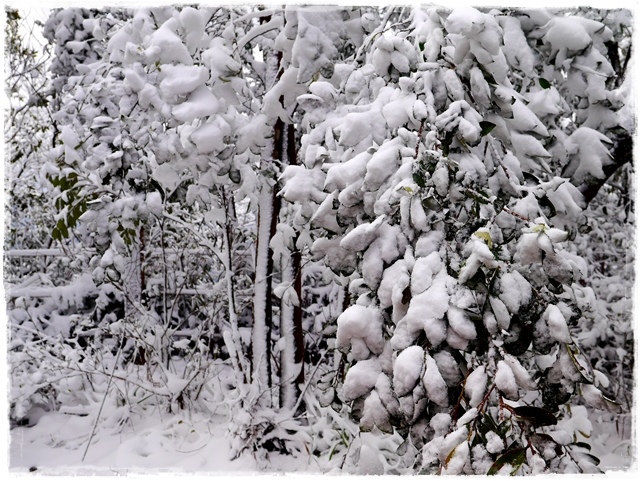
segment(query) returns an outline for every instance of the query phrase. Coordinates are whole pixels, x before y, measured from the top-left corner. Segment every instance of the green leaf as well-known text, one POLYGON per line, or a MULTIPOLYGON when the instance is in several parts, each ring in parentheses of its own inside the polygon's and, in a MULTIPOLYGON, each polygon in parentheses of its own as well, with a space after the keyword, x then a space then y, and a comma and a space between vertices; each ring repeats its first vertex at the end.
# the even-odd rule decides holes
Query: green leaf
POLYGON ((572 455, 576 458, 577 458, 582 462, 586 462, 593 465, 594 466, 598 466, 601 462, 601 460, 597 457, 589 453, 581 451, 572 450, 572 455))
POLYGON ((69 236, 68 230, 63 219, 59 219, 57 223, 52 232, 52 236, 54 240, 61 241, 69 236))
POLYGON ((424 189, 426 185, 424 177, 420 174, 418 173, 414 173, 412 177, 413 177, 413 181, 420 187, 424 189))
POLYGON ((498 458, 492 465, 486 475, 496 475, 506 464, 510 465, 514 468, 511 474, 514 474, 522 465, 526 459, 526 448, 516 448, 508 451, 498 458))
POLYGON ((551 218, 555 216, 557 212, 555 206, 551 201, 547 195, 545 193, 545 195, 540 198, 539 197, 539 202, 540 206, 547 209, 548 211, 547 218, 551 218))
POLYGON ((231 181, 237 184, 241 183, 241 175, 239 170, 233 166, 232 166, 230 170, 229 171, 229 177, 231 181))
POLYGON ((529 437, 529 441, 535 446, 538 451, 544 451, 550 448, 554 449, 557 456, 561 456, 563 454, 563 450, 561 446, 549 435, 544 433, 534 433, 529 437))
POLYGON ((518 418, 531 424, 535 428, 545 426, 557 425, 557 418, 549 411, 543 408, 532 406, 519 406, 512 409, 518 418))
POLYGON ((481 121, 479 124, 481 128, 481 135, 482 137, 487 135, 497 126, 494 123, 486 121, 481 121))
POLYGON ((584 354, 576 344, 566 344, 566 350, 572 363, 582 378, 581 382, 588 384, 593 384, 594 378, 592 367, 584 354))
POLYGON ((542 77, 539 78, 539 83, 542 88, 545 89, 549 89, 551 86, 550 82, 544 78, 542 77))

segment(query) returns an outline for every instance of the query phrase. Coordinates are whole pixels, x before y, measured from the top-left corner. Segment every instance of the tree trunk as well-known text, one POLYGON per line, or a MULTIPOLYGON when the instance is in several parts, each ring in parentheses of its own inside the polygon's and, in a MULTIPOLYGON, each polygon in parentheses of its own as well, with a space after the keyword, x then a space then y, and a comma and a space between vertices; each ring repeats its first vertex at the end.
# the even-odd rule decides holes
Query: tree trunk
MULTIPOLYGON (((291 283, 298 301, 297 305, 291 305, 283 300, 281 308, 281 334, 285 340, 285 344, 281 359, 282 370, 281 383, 281 406, 287 408, 293 408, 301 392, 301 385, 305 383, 304 364, 304 337, 302 323, 302 255, 296 245, 299 235, 295 235, 289 255, 281 259, 283 283, 291 283)), ((291 123, 287 128, 286 157, 289 165, 297 165, 297 148, 295 132, 295 126, 291 123)), ((297 406, 304 406, 300 402, 297 406)))
MULTIPOLYGON (((294 289, 299 302, 294 308, 293 317, 294 340, 295 346, 295 363, 300 366, 298 375, 295 381, 296 385, 300 386, 305 383, 304 366, 304 352, 305 348, 302 321, 302 254, 296 245, 299 237, 297 234, 294 240, 292 255, 292 266, 294 278, 294 289)), ((292 124, 288 126, 287 151, 288 160, 290 165, 297 165, 297 148, 295 130, 295 126, 292 124)))
POLYGON ((233 346, 232 349, 228 349, 236 375, 238 382, 246 383, 248 381, 247 376, 246 361, 243 352, 242 342, 238 326, 238 318, 236 310, 235 295, 235 288, 233 268, 233 242, 232 229, 237 221, 235 216, 233 195, 223 191, 222 195, 225 211, 225 235, 224 239, 225 251, 225 275, 227 287, 229 321, 231 328, 231 338, 230 342, 233 346))

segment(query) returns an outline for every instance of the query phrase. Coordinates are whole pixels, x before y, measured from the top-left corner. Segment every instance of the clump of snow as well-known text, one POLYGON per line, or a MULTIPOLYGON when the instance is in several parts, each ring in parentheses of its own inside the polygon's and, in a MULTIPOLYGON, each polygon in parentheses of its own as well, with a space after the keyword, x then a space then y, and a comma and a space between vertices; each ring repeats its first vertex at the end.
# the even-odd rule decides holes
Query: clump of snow
POLYGON ((494 315, 497 322, 497 326, 501 329, 506 330, 510 327, 511 315, 505 304, 498 298, 491 296, 489 298, 490 305, 494 315))
POLYGON ((572 160, 567 167, 563 175, 570 176, 578 182, 584 180, 588 175, 599 179, 604 178, 603 166, 607 165, 611 163, 611 157, 607 145, 612 142, 606 136, 599 132, 588 127, 579 127, 568 137, 568 144, 572 150, 570 152, 572 160))
POLYGON ((377 309, 358 305, 351 306, 340 315, 337 321, 337 348, 344 351, 351 347, 353 356, 357 360, 363 360, 367 358, 371 352, 378 354, 382 352, 384 347, 384 339, 382 335, 382 322, 380 313, 377 309))
POLYGON ((209 72, 204 66, 178 65, 166 65, 162 67, 162 79, 160 83, 160 90, 165 98, 169 98, 190 93, 194 91, 199 87, 205 84, 209 77, 209 72))
POLYGON ((394 389, 398 396, 403 396, 411 392, 417 384, 423 371, 425 354, 423 349, 419 346, 410 346, 399 354, 394 364, 393 373, 393 381, 394 389))
POLYGON ((442 319, 448 308, 449 295, 446 286, 446 278, 442 276, 438 276, 434 281, 431 287, 422 293, 412 298, 406 315, 403 319, 411 333, 416 333, 423 329, 432 346, 437 346, 446 339, 446 324, 442 319))
POLYGON ((461 416, 458 420, 456 424, 458 428, 463 426, 469 423, 475 419, 478 414, 478 409, 474 407, 470 409, 461 416))
POLYGON ((505 449, 505 445, 503 439, 496 433, 492 431, 488 431, 486 434, 487 441, 486 446, 487 451, 492 454, 497 454, 505 449))
POLYGON ((188 49, 180 38, 176 34, 174 30, 174 22, 170 20, 165 23, 151 35, 149 42, 149 46, 146 51, 147 56, 152 60, 157 58, 161 64, 170 64, 174 62, 179 64, 192 65, 193 61, 188 49))
POLYGON ((496 386, 508 399, 515 400, 519 399, 518 393, 518 389, 513 372, 507 363, 501 360, 499 361, 494 379, 496 386))
POLYGON ((432 283, 433 275, 438 274, 442 267, 442 260, 437 252, 433 252, 426 257, 419 257, 415 262, 411 275, 411 292, 413 296, 420 294, 430 287, 432 283))
POLYGON ((530 283, 518 272, 514 270, 506 273, 500 278, 500 292, 499 297, 509 310, 513 314, 517 313, 521 306, 525 305, 530 301, 532 292, 530 283))
POLYGON ((428 398, 437 405, 444 406, 448 406, 448 393, 447 386, 440 372, 436 361, 428 353, 425 355, 426 367, 423 378, 423 382, 428 398))
POLYGON ((449 327, 455 331, 457 335, 467 340, 474 340, 477 336, 475 325, 469 318, 465 311, 453 306, 449 306, 447 313, 447 318, 449 323, 449 327))
POLYGON ((452 354, 445 350, 440 350, 432 355, 435 360, 439 371, 449 388, 455 386, 462 380, 462 374, 456 361, 452 354))
POLYGON ((465 467, 470 464, 470 459, 469 455, 470 451, 470 447, 469 442, 465 441, 454 448, 454 451, 448 457, 449 461, 445 464, 445 468, 443 470, 443 474, 452 475, 457 475, 462 474, 465 467))
POLYGON ((386 218, 384 216, 380 216, 373 223, 364 223, 357 226, 350 232, 346 235, 343 238, 340 242, 341 247, 354 252, 363 251, 376 239, 378 230, 386 218))
POLYGON ((504 362, 509 366, 512 371, 516 381, 518 385, 522 388, 526 390, 532 391, 537 389, 537 384, 533 380, 529 372, 524 367, 517 358, 509 354, 505 353, 503 355, 504 362))
POLYGON ((190 94, 187 100, 173 107, 172 112, 173 116, 178 120, 182 122, 189 122, 197 118, 207 117, 216 113, 219 108, 219 104, 218 100, 207 86, 202 85, 190 94))
POLYGON ((343 386, 343 397, 347 402, 363 396, 369 393, 375 387, 377 379, 381 372, 380 362, 377 359, 373 358, 367 360, 359 361, 348 370, 345 379, 343 386))
POLYGON ((429 422, 430 426, 434 429, 434 436, 442 436, 446 435, 449 431, 451 427, 452 420, 450 415, 446 413, 438 413, 433 416, 429 422))
POLYGON ((547 321, 547 325, 549 329, 549 333, 556 341, 564 343, 571 343, 572 340, 566 320, 560 309, 556 305, 550 304, 545 311, 543 316, 547 321))
POLYGON ((477 407, 483 400, 486 390, 488 377, 484 366, 479 366, 468 375, 465 384, 465 392, 469 400, 469 405, 472 407, 477 407))
POLYGON ((226 146, 224 139, 231 134, 231 129, 228 123, 218 116, 214 120, 203 124, 190 134, 190 139, 196 146, 196 148, 199 153, 206 154, 218 151, 222 151, 226 146))

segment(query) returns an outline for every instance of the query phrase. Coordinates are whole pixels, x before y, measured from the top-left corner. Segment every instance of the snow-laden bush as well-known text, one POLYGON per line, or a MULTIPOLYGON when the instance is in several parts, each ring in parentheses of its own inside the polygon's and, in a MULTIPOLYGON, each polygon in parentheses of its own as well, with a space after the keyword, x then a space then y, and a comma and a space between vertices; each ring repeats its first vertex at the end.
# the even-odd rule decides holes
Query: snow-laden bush
POLYGON ((594 369, 575 339, 596 306, 583 302, 588 262, 568 248, 577 226, 584 222, 582 187, 604 178, 603 168, 611 164, 607 132, 629 125, 625 116, 617 117, 616 91, 604 82, 614 74, 602 46, 613 38, 611 30, 601 23, 572 15, 554 15, 544 11, 484 12, 469 8, 451 11, 414 9, 403 23, 381 26, 364 46, 364 62, 336 66, 333 77, 312 82, 313 102, 303 95, 301 106, 312 119, 302 140, 304 166, 285 170, 284 197, 300 205, 299 213, 316 238, 310 250, 348 284, 352 303, 337 320, 337 345, 351 363, 342 388, 342 399, 351 404, 362 430, 399 431, 421 450, 422 469, 454 474, 498 472, 507 464, 512 472, 564 471, 566 463, 587 469, 572 453, 575 430, 553 437, 573 397, 578 394, 593 408, 618 412, 621 407, 601 394, 608 384, 606 375, 594 369))

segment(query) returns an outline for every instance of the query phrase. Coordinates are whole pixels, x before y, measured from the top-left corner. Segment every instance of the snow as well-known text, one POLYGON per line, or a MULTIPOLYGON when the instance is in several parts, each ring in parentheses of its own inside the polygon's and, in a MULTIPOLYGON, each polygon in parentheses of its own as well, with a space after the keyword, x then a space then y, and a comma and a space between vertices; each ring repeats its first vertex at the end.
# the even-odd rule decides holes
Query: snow
POLYGON ((531 286, 527 280, 518 272, 516 270, 503 274, 500 280, 500 291, 499 298, 504 303, 511 313, 516 314, 521 307, 529 303, 532 293, 531 286))
POLYGON ((191 93, 186 101, 173 107, 172 112, 173 116, 178 120, 182 122, 189 122, 197 118, 206 117, 214 114, 218 112, 219 106, 218 100, 207 86, 202 85, 191 93))
POLYGON ((439 371, 446 383, 448 387, 455 387, 462 379, 462 374, 456 361, 452 354, 445 350, 440 350, 432 355, 435 360, 439 371))
POLYGON ((507 363, 502 360, 498 362, 496 373, 494 379, 496 386, 508 399, 515 400, 519 399, 517 384, 513 372, 507 363))
POLYGON ((469 400, 469 405, 472 407, 476 407, 480 404, 484 397, 487 385, 488 377, 484 366, 479 366, 468 375, 465 384, 465 392, 469 400))
POLYGON ((399 151, 400 137, 385 143, 374 154, 367 164, 363 187, 364 191, 377 191, 382 185, 392 174, 400 166, 401 158, 399 151))
POLYGON ((446 466, 443 470, 443 474, 450 475, 459 475, 463 473, 463 469, 469 464, 470 460, 469 456, 470 448, 469 442, 465 441, 455 447, 451 455, 448 456, 449 462, 444 466, 446 466))
MULTIPOLYGON (((174 62, 187 65, 192 65, 193 61, 188 49, 172 29, 170 25, 174 23, 169 21, 164 24, 151 35, 149 42, 149 47, 146 52, 150 58, 158 58, 161 64, 170 64, 174 62)), ((164 68, 169 65, 163 65, 164 68)))
POLYGON ((413 297, 420 294, 430 287, 432 283, 433 276, 439 273, 442 268, 442 262, 438 253, 436 252, 432 252, 424 257, 419 257, 415 262, 411 275, 411 293, 413 297))
POLYGON ((411 281, 407 271, 405 259, 400 259, 391 266, 385 269, 382 279, 378 288, 378 297, 380 301, 380 308, 385 309, 393 305, 397 305, 397 301, 402 301, 402 293, 411 281))
MULTIPOLYGON (((464 100, 457 100, 449 105, 448 109, 437 117, 436 122, 437 127, 446 131, 452 131, 457 128, 459 133, 464 140, 470 143, 474 143, 479 139, 481 130, 479 123, 483 117, 464 100)), ((451 88, 449 82, 446 88, 451 88)), ((457 80, 458 78, 454 73, 453 75, 457 80)), ((450 70, 447 72, 454 72, 450 70)))
POLYGON ((492 454, 497 454, 505 449, 505 445, 503 439, 499 435, 492 431, 488 431, 486 434, 487 441, 486 446, 487 451, 492 454))
POLYGON ((503 353, 503 359, 505 363, 509 366, 512 371, 517 384, 523 389, 530 391, 533 391, 537 389, 537 383, 532 379, 530 374, 527 370, 520 362, 517 358, 507 353, 503 353))
POLYGON ((395 360, 393 371, 393 381, 394 389, 398 396, 403 396, 411 392, 417 384, 422 373, 423 369, 425 354, 423 350, 420 346, 411 346, 401 352, 395 360))
POLYGON ((157 217, 160 218, 162 215, 163 208, 162 203, 162 199, 160 193, 156 191, 152 191, 154 192, 149 192, 146 196, 146 204, 149 211, 151 213, 157 217))
POLYGON ((449 327, 453 329, 456 333, 459 336, 466 340, 472 340, 476 339, 477 335, 476 329, 474 324, 463 310, 453 306, 449 306, 447 313, 447 318, 449 323, 449 327))
POLYGON ((530 131, 544 137, 550 136, 547 130, 537 117, 520 99, 516 99, 516 101, 511 105, 513 116, 509 121, 510 126, 522 132, 530 131))
POLYGON ((550 304, 543 315, 547 320, 547 325, 549 329, 549 333, 556 341, 564 343, 571 343, 572 339, 564 316, 560 310, 556 305, 550 304))
MULTIPOLYGON (((82 458, 92 427, 93 419, 91 415, 83 417, 71 414, 45 413, 33 427, 16 427, 11 430, 9 453, 9 468, 12 475, 24 475, 34 468, 39 475, 116 475, 157 473, 172 473, 176 475, 187 473, 248 474, 257 473, 266 469, 248 453, 234 460, 230 461, 230 442, 226 436, 226 415, 198 413, 158 415, 157 410, 143 413, 129 412, 129 421, 112 428, 100 427, 93 439, 83 463, 82 458)), ((273 453, 267 470, 274 472, 314 470, 315 463, 273 453)))
POLYGON ((378 451, 369 446, 365 445, 360 448, 360 457, 356 471, 358 475, 380 475, 384 474, 384 466, 380 460, 380 456, 378 451))
POLYGON ((381 369, 379 361, 373 357, 373 359, 363 360, 359 361, 348 370, 343 385, 343 397, 347 402, 363 396, 369 393, 375 387, 378 377, 381 373, 381 369))
POLYGON ((226 146, 224 139, 231 134, 231 128, 224 120, 217 116, 214 120, 203 124, 192 132, 190 136, 191 141, 196 145, 197 153, 206 154, 218 151, 222 151, 226 146))
POLYGON ((327 192, 332 192, 336 189, 342 191, 348 186, 354 183, 359 179, 363 179, 366 173, 366 165, 372 156, 373 152, 365 151, 355 156, 344 163, 331 165, 327 173, 324 188, 327 192))
MULTIPOLYGON (((307 83, 317 73, 333 65, 334 59, 339 54, 333 38, 338 37, 340 31, 343 26, 343 19, 337 9, 327 9, 322 12, 302 11, 297 11, 298 29, 297 36, 291 49, 291 57, 293 65, 299 67, 297 79, 298 83, 307 83)), ((331 76, 325 72, 325 76, 331 76)))
POLYGON ((209 73, 207 69, 201 66, 181 65, 164 65, 162 68, 162 79, 160 83, 160 90, 165 98, 169 98, 190 93, 194 91, 199 87, 205 84, 209 77, 209 73))
POLYGON ((385 220, 385 216, 381 216, 371 223, 364 223, 357 226, 341 239, 340 246, 345 249, 350 251, 357 252, 364 251, 377 237, 377 231, 385 220))
MULTIPOLYGON (((592 41, 591 36, 588 31, 582 23, 577 17, 555 17, 551 19, 550 26, 543 38, 547 42, 556 50, 567 49, 567 50, 578 51, 586 49, 592 41)), ((601 24, 594 22, 600 24, 600 28, 605 27, 601 24)))
POLYGON ((442 320, 449 307, 449 296, 446 285, 448 276, 441 274, 435 278, 431 287, 422 293, 412 298, 409 307, 408 311, 404 319, 411 332, 415 332, 423 330, 434 347, 439 345, 446 337, 446 323, 442 320))
POLYGON ((497 322, 498 327, 503 330, 507 330, 509 327, 511 319, 511 316, 506 306, 501 300, 490 295, 489 300, 491 307, 493 313, 497 322))
POLYGON ((207 20, 206 11, 200 11, 191 7, 185 7, 180 11, 179 18, 181 25, 187 33, 186 36, 186 44, 191 54, 194 53, 196 49, 201 46, 203 38, 205 34, 205 25, 207 20))
POLYGON ((428 398, 437 405, 444 406, 448 406, 449 403, 447 386, 439 370, 438 365, 434 359, 427 353, 425 357, 426 368, 422 379, 428 398))
POLYGON ((346 115, 341 123, 339 131, 340 131, 339 143, 346 147, 352 147, 357 145, 369 136, 371 135, 372 126, 371 123, 372 116, 370 112, 354 112, 346 115))
POLYGON ((584 180, 588 175, 599 179, 604 178, 603 166, 612 163, 608 149, 604 144, 609 144, 610 140, 602 134, 588 127, 579 127, 568 137, 569 145, 575 149, 573 153, 572 160, 567 168, 565 175, 569 175, 578 182, 584 180))
POLYGON ((519 69, 531 79, 534 74, 534 68, 536 61, 524 35, 520 21, 516 18, 508 16, 501 16, 499 22, 503 31, 503 42, 502 49, 509 63, 519 69))
MULTIPOLYGON (((88 270, 97 280, 123 269, 127 234, 112 231, 137 226, 147 215, 168 216, 186 199, 186 213, 211 225, 197 234, 228 245, 225 259, 208 258, 202 266, 215 283, 228 284, 224 302, 195 302, 217 319, 233 365, 236 392, 229 411, 219 404, 232 388, 202 389, 203 403, 187 395, 176 418, 179 396, 192 380, 172 365, 176 357, 142 367, 130 362, 112 392, 90 455, 111 448, 104 456, 109 466, 189 464, 170 452, 180 443, 208 467, 196 451, 213 449, 235 456, 269 413, 252 402, 261 396, 291 405, 293 385, 282 386, 282 378, 292 375, 288 337, 293 303, 305 304, 314 331, 340 350, 311 369, 304 388, 309 430, 324 422, 330 429, 309 437, 306 452, 323 453, 348 448, 342 463, 363 474, 405 469, 395 442, 407 433, 382 436, 405 413, 417 438, 430 420, 436 438, 424 448, 424 463, 439 460, 448 471, 471 474, 468 431, 452 432, 448 390, 463 385, 471 407, 457 424, 471 421, 492 380, 509 398, 537 388, 534 378, 569 385, 590 375, 585 356, 572 341, 566 320, 581 311, 594 326, 583 338, 600 347, 607 319, 587 311, 602 306, 623 318, 630 303, 619 301, 622 279, 601 288, 607 300, 596 303, 594 291, 576 282, 589 276, 590 242, 566 241, 583 215, 584 202, 575 184, 602 176, 609 159, 606 133, 619 120, 631 126, 634 116, 625 106, 631 82, 618 91, 607 90, 612 69, 604 55, 611 31, 602 24, 563 12, 457 9, 450 14, 437 8, 415 9, 405 24, 394 24, 390 8, 381 24, 373 9, 360 19, 361 9, 332 8, 320 12, 290 7, 259 12, 167 7, 141 10, 132 21, 118 18, 83 19, 76 10, 57 12, 61 23, 53 28, 67 68, 86 54, 76 76, 61 79, 60 146, 50 153, 68 164, 63 174, 78 168, 83 181, 108 190, 113 203, 92 202, 73 237, 100 247, 88 270), (529 309, 533 289, 544 288, 545 276, 566 286, 559 299, 541 298, 548 310, 534 323, 543 356, 506 354, 502 344, 512 316, 529 309), (331 378, 335 366, 346 375, 341 396, 364 410, 360 428, 373 430, 368 439, 349 418, 307 402, 314 394, 330 402, 336 392, 316 393, 316 373, 331 378), (301 138, 299 166, 274 158, 274 122, 278 119, 292 125, 301 138), (274 254, 274 292, 284 304, 274 307, 275 337, 268 346, 265 312, 269 246, 274 254), (465 188, 488 190, 491 202, 478 210, 485 229, 450 233, 449 219, 471 227, 475 216, 465 188), (128 380, 142 382, 170 400, 153 411, 128 398, 128 380), (293 292, 288 250, 297 234, 306 274, 304 299, 293 292), (488 293, 465 285, 479 270, 496 275, 488 293), (487 352, 475 352, 478 322, 480 313, 492 339, 487 352), (425 158, 438 163, 422 188, 411 177, 425 158), (270 216, 276 178, 284 201, 276 219, 270 216), (265 362, 273 346, 273 392, 266 388, 265 362), (233 446, 190 442, 221 437, 227 430, 233 446), (226 240, 220 228, 225 219, 242 229, 226 240), (162 186, 161 192, 141 192, 150 176, 162 186), (553 217, 539 203, 545 193, 557 209, 553 217), (504 213, 494 212, 492 200, 510 198, 504 213), (497 124, 491 135, 480 135, 482 119, 497 124), (230 165, 242 171, 242 183, 224 174, 230 165), (443 130, 451 140, 449 158, 443 158, 443 130), (91 30, 97 34, 96 50, 86 50, 91 30), (273 240, 268 232, 272 221, 282 221, 273 240), (233 205, 247 208, 235 224, 233 205), (353 55, 343 49, 351 37, 357 50, 353 55), (253 373, 241 362, 251 353, 253 373), (521 172, 532 171, 542 179, 537 183, 521 172), (521 215, 535 220, 523 228, 521 215)), ((45 458, 56 456, 53 446, 79 453, 96 414, 102 391, 88 388, 84 375, 55 380, 64 418, 38 414, 40 423, 30 429, 14 428, 16 436, 41 431, 23 450, 28 455, 50 442, 45 458), (51 428, 53 419, 69 421, 61 433, 51 428)), ((28 340, 39 330, 45 357, 56 355, 68 366, 98 359, 48 336, 69 334, 79 319, 56 311, 45 319, 31 297, 62 293, 52 286, 12 286, 11 294, 18 294, 12 314, 28 340)), ((112 311, 93 347, 104 350, 106 364, 113 365, 113 334, 123 335, 142 322, 133 311, 126 319, 112 311)), ((138 338, 127 340, 126 348, 145 342, 187 350, 195 339, 176 340, 147 325, 138 338)), ((199 318, 172 304, 171 314, 194 336, 199 318)), ((27 402, 47 379, 44 371, 25 372, 27 402)), ((578 386, 589 405, 607 404, 594 386, 578 386)), ((480 445, 474 451, 474 471, 493 459, 480 445)), ((504 450, 506 442, 486 435, 491 454, 504 450)), ((156 271, 147 286, 156 297, 163 292, 156 271)), ((29 352, 15 351, 15 369, 22 369, 29 352)), ((611 356, 629 357, 628 346, 612 347, 611 356)), ((259 450, 238 459, 250 463, 265 453, 259 450)), ((487 396, 489 413, 495 414, 497 395, 487 396)), ((202 369, 202 376, 219 382, 218 372, 202 369)), ((158 242, 153 221, 146 243, 158 242)), ((178 285, 187 273, 170 271, 178 285)), ((199 290, 180 286, 181 297, 199 290)), ((288 436, 284 421, 278 418, 277 428, 288 436)), ((533 391, 523 401, 535 403, 533 391)), ((620 232, 614 243, 627 241, 620 232)))
POLYGON ((358 305, 354 305, 345 310, 338 318, 337 323, 338 327, 336 345, 339 350, 346 350, 351 343, 353 349, 352 353, 355 359, 359 360, 363 360, 367 358, 370 352, 378 354, 382 352, 384 345, 384 340, 382 336, 382 322, 380 317, 380 313, 377 309, 358 305))

